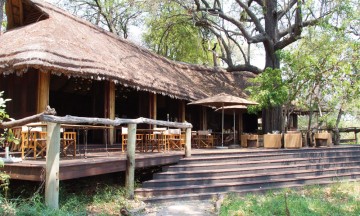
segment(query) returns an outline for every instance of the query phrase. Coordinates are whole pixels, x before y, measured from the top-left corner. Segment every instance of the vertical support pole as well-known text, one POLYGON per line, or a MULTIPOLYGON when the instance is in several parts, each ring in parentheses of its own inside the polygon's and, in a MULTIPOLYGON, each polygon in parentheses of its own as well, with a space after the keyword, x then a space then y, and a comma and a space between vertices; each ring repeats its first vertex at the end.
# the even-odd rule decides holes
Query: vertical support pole
POLYGON ((48 123, 47 128, 47 139, 46 143, 47 147, 46 152, 47 157, 46 158, 46 172, 45 193, 45 204, 50 208, 55 209, 59 209, 59 165, 60 143, 60 124, 52 123, 48 123))
POLYGON ((206 130, 208 129, 207 126, 207 111, 206 107, 202 107, 202 116, 201 120, 202 130, 206 130))
MULTIPOLYGON (((149 107, 150 118, 156 120, 157 118, 157 95, 153 93, 148 93, 150 94, 149 107)), ((155 125, 154 126, 155 128, 155 125)))
POLYGON ((185 101, 181 100, 181 121, 179 122, 185 122, 186 120, 186 106, 185 101))
MULTIPOLYGON (((109 82, 109 104, 109 118, 113 120, 115 119, 115 83, 110 81, 109 82)), ((109 131, 109 141, 110 145, 112 145, 114 144, 115 136, 115 130, 113 126, 112 125, 109 131)))
POLYGON ((37 102, 38 100, 37 107, 37 113, 40 113, 44 111, 49 103, 50 82, 50 73, 44 72, 40 72, 39 70, 38 75, 38 91, 37 96, 38 94, 37 102))
POLYGON ((191 128, 186 128, 186 136, 185 151, 185 157, 187 158, 191 157, 191 128))
POLYGON ((136 129, 137 125, 135 124, 128 124, 128 134, 127 153, 126 172, 126 180, 125 185, 128 199, 134 199, 134 188, 135 168, 135 154, 136 134, 136 129))

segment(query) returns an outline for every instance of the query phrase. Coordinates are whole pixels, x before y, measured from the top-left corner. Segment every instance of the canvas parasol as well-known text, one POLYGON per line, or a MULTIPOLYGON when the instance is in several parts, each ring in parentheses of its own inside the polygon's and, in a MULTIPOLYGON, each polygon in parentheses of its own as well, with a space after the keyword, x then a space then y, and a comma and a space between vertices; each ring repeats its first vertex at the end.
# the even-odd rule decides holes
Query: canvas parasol
MULTIPOLYGON (((257 105, 258 103, 251 101, 247 100, 243 98, 231 95, 225 93, 221 93, 210 97, 188 103, 188 105, 200 105, 217 107, 218 108, 226 106, 237 105, 257 105)), ((222 109, 222 146, 220 147, 224 147, 223 145, 223 141, 224 117, 224 109, 222 109)))
MULTIPOLYGON (((236 121, 235 112, 237 110, 246 110, 247 108, 247 106, 243 105, 235 105, 231 106, 225 106, 217 109, 214 111, 227 110, 233 110, 233 124, 234 132, 233 130, 234 136, 234 144, 230 146, 233 148, 236 148, 240 146, 235 143, 236 139, 235 136, 236 138, 235 126, 236 128, 235 121, 236 121)), ((239 128, 239 132, 240 134, 240 130, 239 128)))

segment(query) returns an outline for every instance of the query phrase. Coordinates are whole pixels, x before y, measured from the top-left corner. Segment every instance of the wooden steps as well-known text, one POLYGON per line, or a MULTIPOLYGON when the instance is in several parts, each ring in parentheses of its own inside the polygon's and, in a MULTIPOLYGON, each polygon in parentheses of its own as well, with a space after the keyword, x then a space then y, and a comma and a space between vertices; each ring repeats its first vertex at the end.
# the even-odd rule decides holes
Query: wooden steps
POLYGON ((327 184, 342 180, 350 181, 360 179, 360 146, 344 146, 346 147, 326 148, 313 148, 294 150, 261 150, 241 152, 241 151, 234 152, 228 151, 224 152, 218 150, 210 151, 200 154, 195 154, 190 158, 183 159, 176 165, 169 166, 165 168, 165 172, 154 174, 154 179, 143 183, 142 188, 138 188, 135 193, 143 198, 148 202, 160 202, 165 200, 188 199, 207 199, 215 196, 220 193, 232 192, 237 193, 262 192, 269 190, 317 184, 327 184))

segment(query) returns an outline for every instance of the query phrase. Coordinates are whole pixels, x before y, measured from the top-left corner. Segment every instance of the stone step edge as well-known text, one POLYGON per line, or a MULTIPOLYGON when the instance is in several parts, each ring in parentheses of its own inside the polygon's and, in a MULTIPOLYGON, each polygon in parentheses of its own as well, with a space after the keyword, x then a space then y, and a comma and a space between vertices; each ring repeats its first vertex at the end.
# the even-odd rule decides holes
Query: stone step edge
POLYGON ((218 163, 211 163, 193 164, 189 164, 173 165, 168 167, 168 169, 175 168, 195 168, 199 167, 199 168, 203 167, 216 166, 237 165, 245 165, 258 164, 267 163, 288 162, 316 160, 338 159, 353 158, 360 160, 360 157, 356 156, 346 156, 342 157, 329 157, 309 158, 301 158, 281 159, 269 160, 263 161, 265 160, 245 161, 228 162, 218 163))
POLYGON ((155 179, 147 181, 145 182, 154 183, 158 183, 165 182, 163 183, 172 182, 176 182, 204 180, 220 180, 231 179, 233 178, 238 180, 242 178, 249 178, 254 177, 254 178, 258 177, 267 176, 276 176, 290 174, 288 175, 295 174, 312 173, 321 172, 334 171, 358 169, 360 173, 360 167, 358 166, 354 166, 352 167, 336 167, 332 168, 316 169, 303 170, 285 171, 278 172, 264 173, 249 174, 237 175, 231 175, 216 177, 203 177, 183 178, 162 179, 155 179))
POLYGON ((266 157, 285 156, 297 156, 301 157, 301 154, 322 154, 322 155, 338 153, 352 153, 354 154, 359 153, 360 155, 360 147, 359 150, 354 151, 354 150, 343 151, 339 151, 323 152, 324 151, 318 152, 312 152, 292 153, 284 153, 278 154, 280 153, 271 152, 271 154, 255 154, 257 155, 245 154, 246 155, 239 154, 227 156, 228 155, 220 156, 210 157, 202 156, 204 157, 199 156, 187 158, 183 158, 180 162, 187 162, 198 161, 209 160, 213 160, 230 159, 228 160, 235 159, 241 159, 262 157, 266 157))
POLYGON ((195 156, 195 157, 203 155, 213 155, 220 154, 218 155, 224 154, 228 155, 235 154, 240 154, 244 153, 251 154, 261 153, 284 152, 307 152, 311 151, 314 152, 331 151, 335 151, 352 149, 352 150, 356 149, 360 149, 360 146, 354 145, 356 146, 342 146, 338 147, 322 148, 309 147, 305 147, 298 149, 283 149, 285 148, 276 149, 252 148, 251 151, 235 150, 234 149, 227 151, 221 151, 214 149, 207 150, 200 152, 193 151, 191 156, 195 156))
MULTIPOLYGON (((248 171, 249 169, 248 167, 242 168, 231 168, 227 169, 199 170, 178 171, 169 171, 158 173, 155 174, 158 175, 168 175, 187 174, 196 174, 211 173, 209 172, 216 173, 233 172, 244 171, 248 171)), ((291 167, 302 167, 320 165, 320 166, 331 165, 338 165, 347 164, 360 163, 360 161, 346 161, 344 162, 324 162, 313 164, 299 164, 287 165, 267 166, 252 167, 251 170, 257 170, 274 169, 286 167, 288 168, 291 167)))
MULTIPOLYGON (((163 203, 171 201, 182 200, 204 200, 217 199, 220 194, 226 194, 233 193, 241 195, 254 194, 262 194, 269 191, 269 190, 273 191, 277 191, 289 188, 299 190, 297 189, 301 189, 306 186, 315 185, 326 185, 339 183, 336 181, 322 181, 315 184, 300 184, 300 183, 284 185, 285 186, 271 187, 255 188, 251 189, 247 189, 236 191, 219 192, 191 194, 171 195, 167 195, 151 197, 139 197, 141 200, 147 203, 163 203)), ((358 181, 357 179, 346 179, 339 182, 353 182, 358 181)))
POLYGON ((299 177, 283 179, 273 179, 276 180, 271 182, 265 181, 255 181, 247 182, 225 183, 208 184, 204 185, 194 185, 178 186, 166 187, 158 188, 160 187, 148 188, 139 188, 134 191, 137 192, 142 192, 163 191, 183 190, 196 189, 204 189, 209 188, 224 187, 237 186, 248 185, 252 185, 268 183, 272 183, 289 182, 305 180, 311 180, 327 178, 338 177, 343 177, 357 175, 360 177, 360 172, 351 172, 353 173, 335 174, 331 174, 318 176, 304 177, 299 177))

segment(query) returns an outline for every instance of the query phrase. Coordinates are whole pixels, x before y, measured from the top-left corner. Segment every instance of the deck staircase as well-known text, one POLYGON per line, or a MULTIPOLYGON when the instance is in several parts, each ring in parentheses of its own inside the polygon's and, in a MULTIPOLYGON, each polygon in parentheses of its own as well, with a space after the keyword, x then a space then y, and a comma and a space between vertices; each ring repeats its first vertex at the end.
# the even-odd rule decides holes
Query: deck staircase
POLYGON ((360 180, 360 146, 341 146, 330 148, 306 148, 294 150, 285 149, 273 150, 260 149, 238 150, 214 150, 201 153, 193 153, 192 157, 180 160, 178 164, 166 167, 164 172, 154 174, 154 179, 143 183, 141 188, 136 189, 135 194, 142 197, 148 202, 159 202, 173 200, 211 199, 221 193, 233 192, 242 194, 249 193, 257 193, 275 189, 300 187, 305 185, 324 184, 328 184, 340 181, 353 181, 360 180))

